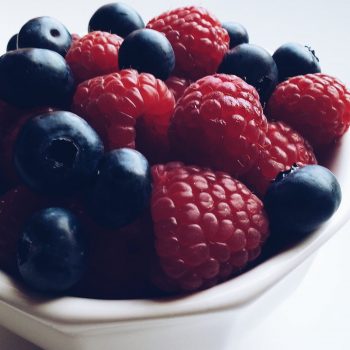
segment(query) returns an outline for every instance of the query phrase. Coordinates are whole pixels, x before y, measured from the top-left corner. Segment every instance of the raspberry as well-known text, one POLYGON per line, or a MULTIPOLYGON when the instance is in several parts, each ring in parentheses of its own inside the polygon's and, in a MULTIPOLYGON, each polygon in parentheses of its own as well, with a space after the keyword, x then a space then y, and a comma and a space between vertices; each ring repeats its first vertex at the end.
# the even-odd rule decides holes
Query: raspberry
POLYGON ((209 167, 215 169, 225 171, 236 177, 241 176, 254 166, 264 143, 267 124, 256 90, 241 79, 235 76, 217 74, 202 78, 188 87, 176 106, 169 130, 169 136, 172 148, 176 158, 183 161, 209 167))
POLYGON ((89 245, 88 268, 88 272, 73 292, 81 297, 106 298, 142 298, 154 296, 155 291, 149 280, 150 268, 152 262, 155 258, 152 222, 149 211, 147 211, 131 224, 116 230, 109 230, 97 225, 86 213, 79 200, 72 203, 69 207, 79 219, 88 235, 89 245))
POLYGON ((169 147, 167 134, 170 118, 173 112, 175 103, 173 95, 162 81, 147 73, 138 73, 134 70, 127 69, 119 72, 89 80, 79 85, 73 100, 73 110, 80 116, 86 119, 95 129, 101 137, 107 150, 124 147, 135 148, 139 150, 151 161, 156 162, 164 160, 167 156, 169 147))
POLYGON ((244 177, 244 182, 249 186, 261 197, 263 197, 269 185, 281 171, 285 171, 290 168, 296 163, 299 165, 313 164, 317 163, 315 156, 311 147, 307 141, 295 131, 293 129, 282 122, 270 122, 268 125, 268 130, 266 135, 265 144, 257 163, 244 177))
POLYGON ((48 200, 42 196, 33 193, 25 187, 18 187, 9 191, 1 197, 0 204, 0 267, 11 272, 16 272, 16 258, 17 242, 21 233, 23 226, 29 218, 34 212, 47 206, 48 200))
POLYGON ((191 81, 187 79, 174 76, 170 76, 165 82, 170 91, 172 92, 176 101, 183 95, 186 89, 191 83, 191 81))
POLYGON ((74 43, 82 38, 81 37, 79 34, 73 33, 71 35, 72 39, 72 43, 74 43))
POLYGON ((175 74, 186 78, 197 79, 206 75, 215 73, 225 53, 229 47, 229 37, 227 32, 222 26, 220 22, 205 9, 200 7, 190 6, 180 8, 164 13, 150 21, 147 25, 147 27, 164 33, 174 49, 176 59, 175 74))
MULTIPOLYGON (((262 202, 239 181, 222 172, 217 172, 193 166, 185 166, 180 163, 170 163, 166 165, 158 165, 153 167, 154 184, 151 206, 156 241, 155 245, 162 271, 170 284, 184 291, 206 288, 226 279, 242 271, 248 264, 259 256, 263 244, 268 236, 268 220, 263 208, 262 202)), ((156 276, 159 281, 163 276, 156 276)))
POLYGON ((290 125, 307 139, 316 151, 333 142, 340 138, 347 130, 350 124, 350 93, 342 82, 335 78, 325 74, 319 73, 293 77, 278 85, 270 99, 267 108, 267 116, 272 119, 281 120, 290 125))
POLYGON ((74 41, 66 56, 66 60, 70 67, 77 82, 81 82, 97 76, 103 75, 119 71, 118 62, 118 51, 123 39, 117 35, 104 32, 96 31, 88 34, 78 40, 74 41))

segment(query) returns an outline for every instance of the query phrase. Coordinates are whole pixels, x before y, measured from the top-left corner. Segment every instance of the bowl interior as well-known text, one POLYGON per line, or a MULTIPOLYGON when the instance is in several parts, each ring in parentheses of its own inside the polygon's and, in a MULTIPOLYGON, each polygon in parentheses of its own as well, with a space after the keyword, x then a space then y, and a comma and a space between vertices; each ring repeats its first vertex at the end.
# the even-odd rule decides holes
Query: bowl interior
POLYGON ((76 324, 107 322, 122 322, 126 321, 180 316, 191 314, 212 312, 224 309, 239 307, 256 298, 275 284, 304 261, 333 235, 348 223, 350 215, 350 168, 347 161, 350 150, 350 136, 348 132, 339 143, 322 161, 335 173, 342 188, 342 202, 336 214, 324 225, 301 242, 285 250, 264 258, 260 263, 241 275, 226 282, 206 290, 186 296, 172 299, 134 300, 107 300, 89 299, 74 297, 66 297, 51 299, 24 290, 15 280, 0 270, 0 300, 19 311, 24 312, 49 322, 76 324))

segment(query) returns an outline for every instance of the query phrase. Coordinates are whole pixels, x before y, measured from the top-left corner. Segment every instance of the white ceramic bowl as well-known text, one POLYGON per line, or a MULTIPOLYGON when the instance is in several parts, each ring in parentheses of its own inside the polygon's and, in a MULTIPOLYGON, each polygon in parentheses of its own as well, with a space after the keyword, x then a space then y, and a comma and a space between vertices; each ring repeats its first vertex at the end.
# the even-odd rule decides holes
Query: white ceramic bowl
POLYGON ((343 140, 333 159, 331 168, 336 175, 342 187, 343 199, 339 209, 332 219, 305 240, 296 246, 270 258, 256 267, 236 278, 207 290, 185 297, 169 300, 98 300, 69 297, 54 299, 45 299, 26 293, 5 273, 0 272, 0 324, 18 335, 47 350, 113 350, 117 349, 130 350, 180 350, 232 350, 235 344, 239 343, 245 332, 253 327, 260 319, 264 317, 290 293, 296 288, 305 274, 314 254, 326 241, 350 222, 350 168, 347 163, 350 152, 350 133, 343 140))

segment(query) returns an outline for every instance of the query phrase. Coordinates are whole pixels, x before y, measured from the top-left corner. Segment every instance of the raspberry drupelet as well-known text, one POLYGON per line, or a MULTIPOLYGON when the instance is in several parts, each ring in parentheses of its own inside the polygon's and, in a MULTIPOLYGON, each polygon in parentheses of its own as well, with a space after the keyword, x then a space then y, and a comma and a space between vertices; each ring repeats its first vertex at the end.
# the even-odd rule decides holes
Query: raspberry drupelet
POLYGON ((72 71, 75 78, 78 83, 95 77, 119 71, 118 60, 118 51, 123 39, 117 35, 105 32, 98 31, 92 32, 79 39, 74 40, 66 56, 66 59, 72 71))
POLYGON ((189 6, 172 10, 164 13, 154 18, 147 24, 147 28, 153 29, 164 33, 174 49, 176 59, 175 74, 185 78, 196 79, 216 72, 219 65, 225 53, 229 47, 229 35, 218 20, 204 8, 193 6, 189 6))
POLYGON ((323 148, 337 140, 348 130, 350 123, 350 92, 342 82, 335 78, 326 74, 318 73, 293 77, 278 85, 270 99, 267 108, 267 117, 273 120, 280 120, 286 122, 307 139, 316 151, 323 148))
POLYGON ((175 104, 174 96, 167 87, 164 82, 147 73, 139 73, 134 70, 129 69, 86 81, 79 85, 75 94, 73 104, 73 110, 80 116, 86 119, 96 130, 104 142, 106 150, 111 150, 124 147, 135 148, 145 155, 150 162, 160 162, 167 159, 169 149, 168 134, 168 128, 175 104))
POLYGON ((264 211, 262 202, 239 181, 224 173, 194 166, 185 166, 181 163, 170 163, 153 167, 154 188, 152 197, 151 208, 155 234, 155 245, 161 267, 153 278, 163 289, 165 284, 176 290, 191 291, 202 289, 216 284, 231 277, 241 271, 248 263, 258 257, 262 246, 268 236, 268 220, 264 211))
POLYGON ((267 128, 267 122, 263 112, 257 91, 251 86, 238 77, 224 74, 218 74, 202 78, 189 86, 177 104, 169 129, 169 136, 175 159, 190 163, 208 167, 218 170, 225 171, 236 177, 241 176, 255 165, 265 141, 265 136, 267 128))

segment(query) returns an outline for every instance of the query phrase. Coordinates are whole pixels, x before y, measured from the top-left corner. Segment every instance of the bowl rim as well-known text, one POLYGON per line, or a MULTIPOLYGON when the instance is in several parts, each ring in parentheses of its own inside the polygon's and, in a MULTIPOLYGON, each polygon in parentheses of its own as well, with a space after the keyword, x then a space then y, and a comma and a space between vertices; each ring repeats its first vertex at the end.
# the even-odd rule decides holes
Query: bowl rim
POLYGON ((199 314, 217 312, 234 308, 240 308, 256 299, 295 269, 314 253, 339 230, 350 227, 350 168, 345 160, 350 151, 350 136, 348 132, 343 138, 336 154, 332 161, 331 169, 336 175, 341 185, 343 197, 339 209, 329 221, 301 242, 285 251, 281 252, 242 274, 230 280, 205 290, 185 296, 169 299, 102 300, 73 297, 62 297, 54 299, 48 299, 25 290, 12 278, 4 272, 0 271, 0 302, 18 312, 23 313, 47 323, 58 324, 80 325, 114 323, 178 317, 199 314))

